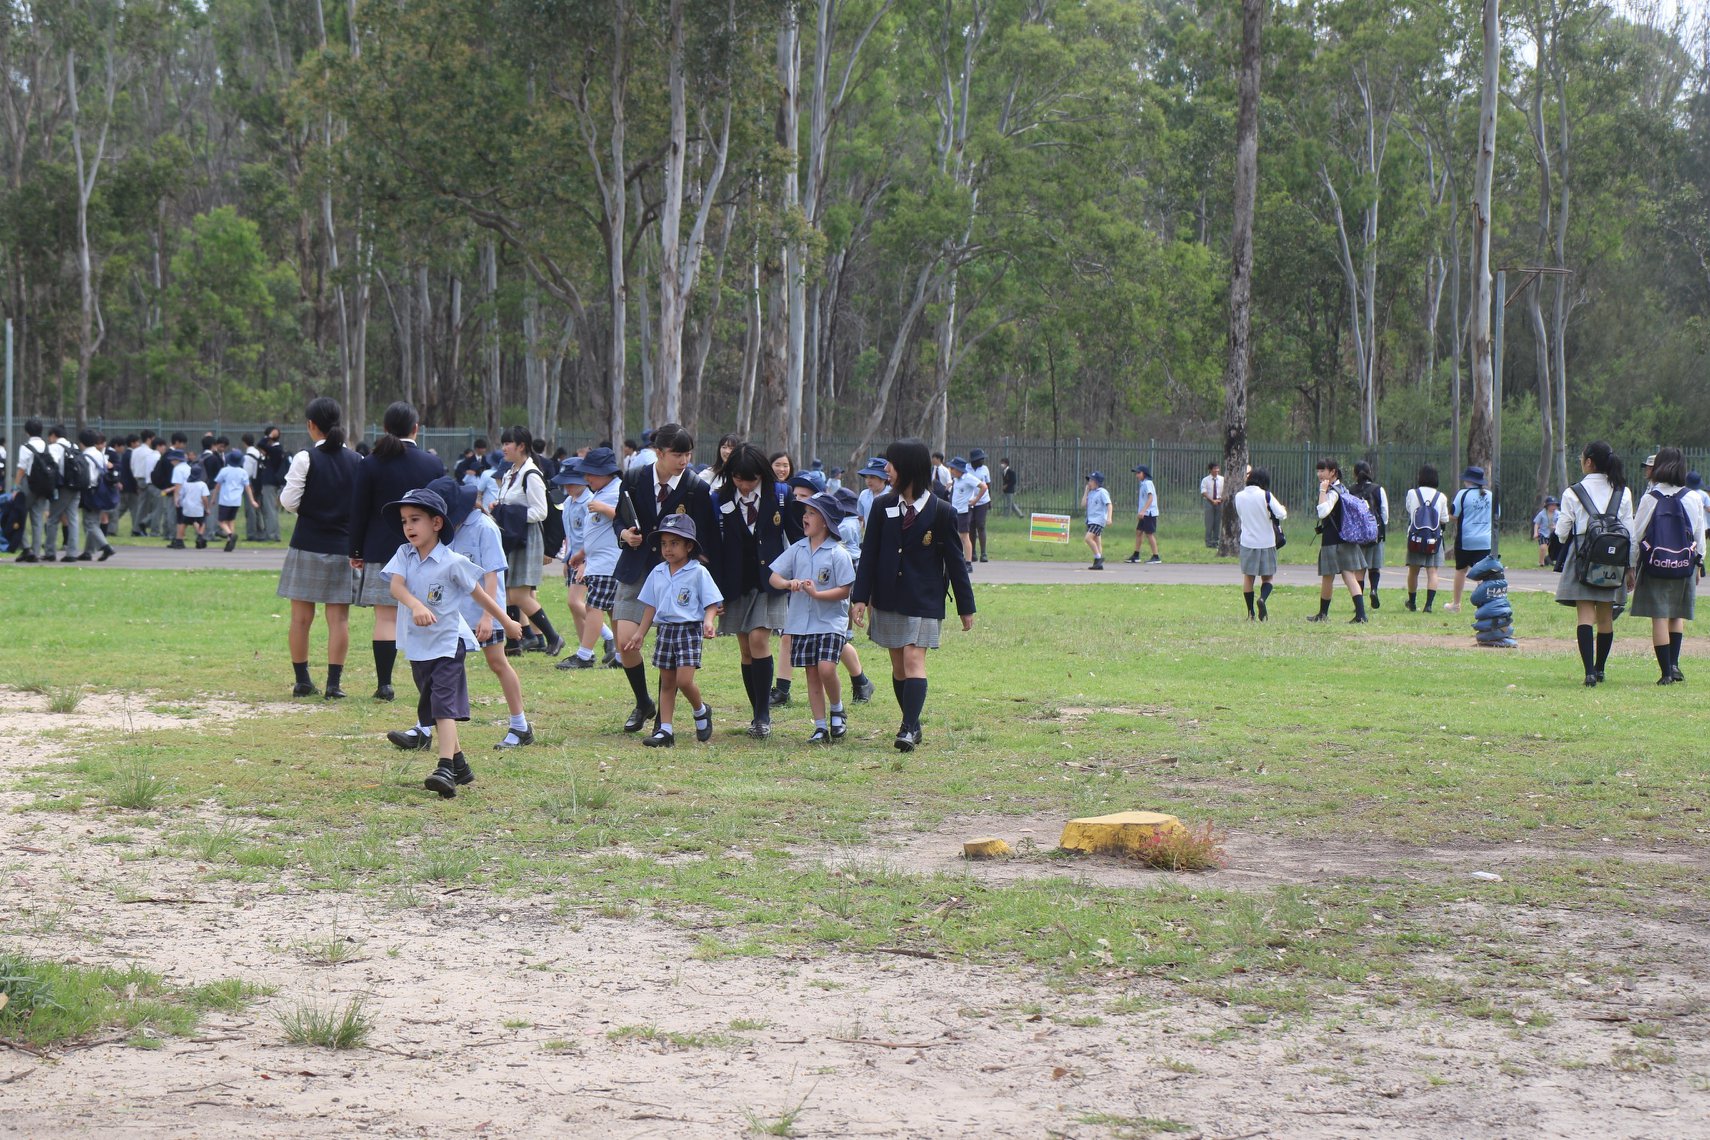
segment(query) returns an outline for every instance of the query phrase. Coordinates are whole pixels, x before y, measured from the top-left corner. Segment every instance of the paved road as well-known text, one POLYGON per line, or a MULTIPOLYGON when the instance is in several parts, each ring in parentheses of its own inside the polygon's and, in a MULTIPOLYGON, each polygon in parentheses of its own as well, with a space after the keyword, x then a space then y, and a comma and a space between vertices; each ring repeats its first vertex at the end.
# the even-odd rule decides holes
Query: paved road
MULTIPOLYGON (((974 584, 1086 585, 1147 584, 1224 586, 1239 583, 1239 573, 1232 560, 1218 564, 1187 564, 1131 565, 1119 562, 1109 564, 1104 571, 1094 572, 1077 563, 1026 561, 999 561, 975 566, 974 584)), ((205 550, 170 551, 163 546, 118 546, 116 556, 104 563, 55 564, 58 570, 79 572, 124 569, 174 570, 205 569, 268 571, 277 574, 283 564, 284 546, 240 544, 230 555, 214 544, 205 550)), ((1553 591, 1557 583, 1555 574, 1535 569, 1509 569, 1510 589, 1526 591, 1553 591)), ((1313 566, 1284 564, 1275 579, 1278 586, 1312 586, 1319 582, 1313 566)), ((1405 570, 1393 566, 1385 569, 1385 582, 1391 591, 1405 585, 1405 570)), ((48 568, 42 564, 18 564, 9 556, 0 556, 0 566, 17 566, 19 572, 42 573, 48 568)), ((1452 586, 1452 571, 1444 571, 1442 585, 1452 586)))

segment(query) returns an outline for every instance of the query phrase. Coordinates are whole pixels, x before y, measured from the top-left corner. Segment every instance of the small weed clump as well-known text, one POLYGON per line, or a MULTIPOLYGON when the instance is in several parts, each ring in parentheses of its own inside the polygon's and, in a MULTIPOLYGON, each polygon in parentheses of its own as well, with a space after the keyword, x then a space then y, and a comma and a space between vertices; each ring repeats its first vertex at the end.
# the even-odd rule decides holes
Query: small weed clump
POLYGON ((342 1007, 335 1004, 324 1008, 311 1003, 301 1003, 279 1016, 279 1023, 288 1041, 294 1044, 309 1045, 335 1050, 359 1048, 365 1044, 372 1025, 364 1011, 361 998, 354 998, 342 1007))
POLYGON ((1135 857, 1148 866, 1163 870, 1182 872, 1219 869, 1227 865, 1227 856, 1213 824, 1208 822, 1197 828, 1162 828, 1145 838, 1135 851, 1135 857))
POLYGON ((109 794, 109 802, 116 807, 134 810, 151 810, 159 804, 164 790, 162 785, 146 762, 137 759, 129 765, 112 785, 109 794))
POLYGON ((69 685, 52 687, 48 693, 48 711, 57 714, 71 714, 76 710, 84 696, 84 691, 81 685, 69 685))

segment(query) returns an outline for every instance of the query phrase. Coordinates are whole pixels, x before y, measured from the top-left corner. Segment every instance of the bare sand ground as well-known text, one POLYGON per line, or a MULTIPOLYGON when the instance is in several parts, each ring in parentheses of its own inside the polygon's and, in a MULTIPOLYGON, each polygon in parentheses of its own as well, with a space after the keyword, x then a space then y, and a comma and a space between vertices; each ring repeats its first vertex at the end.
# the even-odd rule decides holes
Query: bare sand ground
MULTIPOLYGON (((657 921, 565 915, 549 896, 515 900, 473 889, 428 889, 404 909, 360 894, 211 882, 186 858, 122 861, 100 838, 136 824, 122 813, 19 814, 21 777, 33 766, 62 762, 124 715, 136 730, 182 722, 136 703, 91 696, 70 716, 47 714, 42 696, 0 695, 0 862, 6 899, 0 949, 90 964, 138 963, 184 985, 235 977, 277 988, 240 1016, 210 1015, 196 1035, 144 1051, 114 1040, 40 1056, 0 1048, 0 1133, 28 1136, 172 1137, 489 1136, 732 1137, 794 1114, 796 1136, 1185 1137, 1678 1137, 1710 1135, 1710 930, 1699 915, 1671 921, 1482 906, 1471 891, 1458 916, 1500 923, 1537 957, 1568 955, 1586 964, 1544 993, 1483 995, 1549 1015, 1551 1024, 1519 1034, 1504 1025, 1387 1003, 1377 990, 1346 994, 1330 1012, 1258 1022, 1156 976, 1093 975, 1068 990, 1023 969, 881 954, 697 959, 695 932, 657 921), (374 1024, 367 1048, 337 1052, 287 1045, 277 1017, 303 1003, 337 1004, 360 997, 374 1024), (338 938, 349 947, 341 965, 317 965, 304 947, 338 938), (42 745, 44 727, 66 733, 42 745)), ((1302 843, 1235 835, 1228 869, 1190 880, 1207 887, 1268 891, 1280 885, 1390 876, 1448 878, 1563 853, 1520 844, 1469 852, 1355 843, 1302 843)), ((823 858, 1001 881, 1023 875, 1064 875, 1106 885, 1155 885, 1158 876, 1116 863, 1035 857, 969 866, 956 855, 961 838, 987 831, 1050 846, 1058 820, 963 816, 922 832, 902 827, 823 858)), ((1596 855, 1679 861, 1687 855, 1602 848, 1596 855)), ((1448 954, 1423 965, 1452 980, 1465 968, 1448 954)))

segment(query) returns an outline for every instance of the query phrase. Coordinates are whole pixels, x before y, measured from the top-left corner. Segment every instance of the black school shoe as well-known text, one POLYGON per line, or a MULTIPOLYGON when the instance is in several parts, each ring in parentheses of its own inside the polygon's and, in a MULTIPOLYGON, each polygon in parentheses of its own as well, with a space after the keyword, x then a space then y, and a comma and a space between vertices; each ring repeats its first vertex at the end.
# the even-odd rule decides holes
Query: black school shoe
POLYGON ((869 703, 877 688, 872 681, 864 676, 853 684, 852 700, 857 703, 869 703))
POLYGON ((707 713, 704 728, 700 720, 696 719, 695 736, 697 742, 705 743, 711 741, 713 736, 712 719, 712 710, 710 705, 704 705, 707 713))
POLYGON ((234 550, 237 543, 237 536, 233 534, 228 536, 224 544, 224 552, 230 553, 234 550))
POLYGON ((475 781, 474 773, 460 751, 453 759, 453 773, 455 783, 459 786, 472 785, 475 781))
POLYGON ((443 799, 455 798, 456 786, 455 758, 442 758, 434 772, 424 779, 424 788, 435 792, 443 799))
POLYGON ((74 561, 83 562, 93 561, 94 555, 92 551, 86 551, 74 558, 74 561))
POLYGON ((1268 613, 1266 600, 1261 599, 1256 600, 1257 613, 1257 617, 1260 622, 1264 622, 1268 620, 1268 613))
POLYGON ((817 727, 807 741, 811 745, 830 745, 833 740, 826 729, 817 727))
POLYGON ((204 537, 198 537, 195 541, 195 548, 198 550, 202 550, 206 548, 207 542, 204 537))
POLYGON ((1595 687, 1599 682, 1598 674, 1594 672, 1586 674, 1583 683, 1585 687, 1595 687))
POLYGON ((669 748, 674 747, 674 734, 660 729, 656 729, 653 733, 643 740, 644 746, 654 748, 669 748))
POLYGON ((406 730, 392 730, 386 734, 388 741, 401 750, 424 750, 430 747, 432 742, 432 734, 421 734, 418 729, 413 726, 406 730))
POLYGON ((894 739, 893 744, 898 751, 908 753, 914 751, 921 742, 921 732, 917 729, 912 729, 905 725, 899 730, 894 739))
POLYGON ((520 652, 542 651, 546 643, 544 637, 538 634, 524 635, 519 644, 520 652))
POLYGON ((769 694, 768 701, 771 708, 778 708, 788 706, 791 700, 790 693, 780 689, 775 684, 769 694))
POLYGON ((117 552, 115 547, 108 545, 103 550, 96 561, 104 562, 114 556, 117 552))
POLYGON ((600 663, 610 667, 621 667, 614 639, 607 638, 603 640, 603 655, 600 663))
POLYGON ((35 563, 41 560, 37 556, 26 549, 18 554, 16 561, 20 563, 35 563))
POLYGON ((594 669, 597 663, 591 658, 584 658, 574 654, 557 662, 555 668, 561 670, 594 669))
POLYGON ((656 703, 649 699, 645 704, 639 704, 635 706, 623 726, 623 731, 627 733, 639 732, 656 714, 657 709, 656 703))
POLYGON ((556 658, 562 654, 566 644, 562 636, 555 633, 551 639, 545 641, 542 650, 546 656, 556 658))
POLYGON ((532 745, 535 739, 532 728, 519 732, 512 728, 507 728, 507 736, 513 736, 517 738, 515 743, 508 743, 504 738, 494 746, 495 750, 505 750, 532 745))
POLYGON ((829 721, 829 731, 831 739, 835 741, 843 739, 847 733, 847 720, 833 713, 829 721))
POLYGON ((78 561, 78 557, 68 552, 58 559, 62 563, 72 563, 78 561))
POLYGON ((347 693, 340 687, 336 685, 329 685, 324 695, 324 699, 330 701, 343 699, 347 697, 347 693))
POLYGON ((389 684, 385 684, 377 687, 373 695, 373 699, 381 701, 390 702, 395 699, 395 689, 389 684))
POLYGON ((303 682, 294 684, 292 691, 292 696, 297 698, 314 696, 319 695, 319 691, 313 683, 303 682))
POLYGON ((764 739, 769 738, 772 732, 772 727, 769 721, 762 721, 756 720, 751 722, 749 726, 745 731, 746 736, 756 739, 764 739))

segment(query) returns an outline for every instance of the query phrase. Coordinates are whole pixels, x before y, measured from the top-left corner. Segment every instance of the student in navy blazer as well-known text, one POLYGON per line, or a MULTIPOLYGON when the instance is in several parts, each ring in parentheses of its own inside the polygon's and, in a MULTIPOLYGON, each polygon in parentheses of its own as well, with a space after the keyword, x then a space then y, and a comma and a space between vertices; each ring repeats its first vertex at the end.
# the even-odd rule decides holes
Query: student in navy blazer
POLYGON ((393 700, 392 672, 396 657, 397 606, 381 570, 405 540, 395 514, 389 519, 383 509, 387 503, 399 501, 409 491, 423 488, 446 472, 440 458, 419 449, 415 441, 420 426, 416 410, 408 402, 392 403, 383 414, 383 433, 369 456, 358 465, 353 483, 349 549, 351 565, 360 574, 356 605, 374 607, 375 619, 372 648, 377 678, 376 700, 393 700))
MULTIPOLYGON (((686 470, 694 445, 693 436, 679 424, 669 423, 655 429, 652 440, 655 462, 634 467, 622 475, 618 511, 613 523, 621 548, 614 576, 619 584, 612 612, 618 645, 627 644, 642 622, 644 608, 638 600, 642 584, 661 559, 657 543, 647 544, 644 539, 658 529, 658 522, 665 514, 684 513, 694 522, 697 534, 717 535, 718 521, 707 484, 686 470)), ((623 652, 621 659, 637 703, 624 725, 625 732, 637 732, 655 714, 655 704, 649 695, 646 671, 639 648, 623 652)))
POLYGON ((953 593, 964 631, 974 627, 975 601, 956 526, 956 512, 950 503, 932 494, 932 463, 926 444, 917 438, 893 442, 885 456, 891 491, 874 499, 862 545, 862 554, 851 596, 851 622, 856 628, 865 625, 871 608, 870 638, 890 651, 894 688, 903 720, 893 745, 900 751, 911 751, 921 743, 921 716, 927 694, 926 649, 939 647, 946 592, 953 593))

